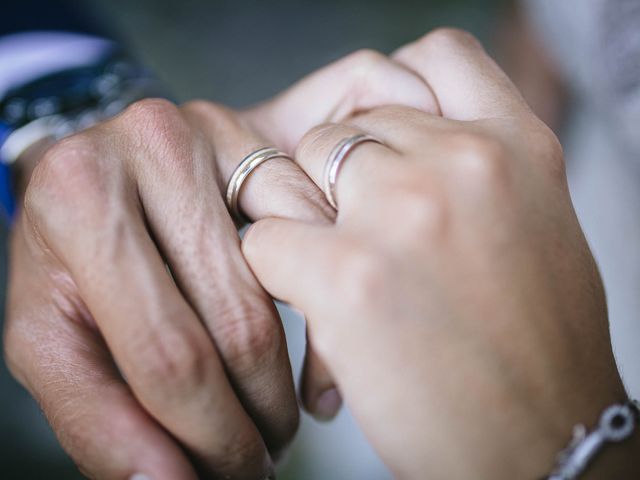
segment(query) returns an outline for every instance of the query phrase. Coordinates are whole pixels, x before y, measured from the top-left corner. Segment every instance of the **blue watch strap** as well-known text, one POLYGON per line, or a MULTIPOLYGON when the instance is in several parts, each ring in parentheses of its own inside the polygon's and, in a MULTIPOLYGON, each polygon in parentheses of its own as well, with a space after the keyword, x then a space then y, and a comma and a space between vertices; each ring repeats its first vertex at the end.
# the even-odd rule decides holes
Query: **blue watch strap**
MULTIPOLYGON (((0 204, 7 223, 12 218, 15 212, 15 201, 13 193, 10 167, 4 164, 0 164, 0 204)), ((0 145, 2 145, 7 136, 10 134, 11 130, 8 126, 2 122, 0 122, 0 145)))

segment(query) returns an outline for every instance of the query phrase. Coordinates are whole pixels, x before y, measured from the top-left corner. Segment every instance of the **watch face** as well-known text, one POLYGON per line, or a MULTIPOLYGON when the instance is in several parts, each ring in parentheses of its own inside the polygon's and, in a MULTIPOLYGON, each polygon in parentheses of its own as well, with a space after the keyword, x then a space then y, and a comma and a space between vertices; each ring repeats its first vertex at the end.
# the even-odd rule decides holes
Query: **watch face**
POLYGON ((147 97, 167 97, 166 93, 151 73, 129 58, 111 41, 81 35, 49 33, 28 33, 0 38, 0 90, 4 89, 0 99, 0 123, 3 127, 0 139, 0 162, 12 163, 32 144, 45 138, 58 139, 87 128, 115 115, 132 102, 147 97), (43 52, 54 54, 55 61, 43 61, 43 52), (4 64, 12 67, 6 72, 1 69, 4 64), (16 51, 23 56, 15 56, 16 51))
POLYGON ((151 79, 149 73, 126 58, 118 50, 112 49, 90 64, 52 72, 10 89, 0 101, 0 120, 15 129, 36 119, 59 114, 71 114, 75 111, 94 109, 118 97, 134 83, 151 79))

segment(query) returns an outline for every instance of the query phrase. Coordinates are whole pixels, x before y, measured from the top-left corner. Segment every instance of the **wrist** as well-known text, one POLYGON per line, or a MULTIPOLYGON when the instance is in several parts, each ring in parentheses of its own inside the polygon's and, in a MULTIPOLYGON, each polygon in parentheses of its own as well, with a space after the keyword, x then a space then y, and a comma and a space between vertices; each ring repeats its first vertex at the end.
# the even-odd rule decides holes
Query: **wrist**
POLYGON ((20 204, 33 169, 48 146, 55 141, 111 118, 135 101, 150 97, 166 97, 166 91, 149 71, 130 58, 115 44, 109 40, 70 33, 52 32, 46 33, 29 32, 22 34, 0 38, 0 66, 6 67, 0 82, 0 161, 3 165, 4 180, 0 188, 0 197, 9 221, 20 204))
MULTIPOLYGON (((621 427, 623 422, 613 423, 611 415, 602 415, 623 406, 626 402, 626 396, 627 395, 610 395, 611 400, 603 401, 579 402, 583 405, 564 404, 557 412, 557 424, 561 428, 549 429, 538 436, 532 435, 527 438, 527 446, 516 448, 505 452, 504 457, 522 460, 517 469, 507 475, 502 475, 498 478, 535 478, 543 480, 550 478, 572 480, 589 480, 619 478, 640 478, 640 464, 636 460, 640 455, 640 431, 637 414, 633 412, 632 421, 633 428, 628 438, 614 434, 612 430, 620 432, 627 431, 627 427, 621 427), (576 427, 580 427, 584 433, 576 433, 576 427), (612 426, 604 428, 603 417, 607 417, 604 424, 612 426)), ((543 425, 548 418, 537 418, 531 417, 528 423, 531 427, 531 431, 535 433, 535 426, 543 425)), ((629 415, 628 406, 624 406, 629 415)))
MULTIPOLYGON (((518 403, 515 398, 501 405, 511 405, 501 412, 501 428, 492 421, 492 428, 486 428, 487 442, 478 443, 477 461, 468 469, 477 478, 505 479, 522 478, 547 479, 557 465, 558 455, 566 449, 571 442, 575 425, 583 424, 590 433, 598 424, 603 411, 612 405, 624 403, 627 397, 618 376, 610 376, 609 381, 601 381, 596 389, 592 384, 564 389, 551 393, 554 389, 550 383, 537 398, 518 403), (544 404, 542 398, 548 399, 544 404)), ((589 464, 583 475, 577 478, 602 478, 600 470, 607 472, 616 461, 621 460, 617 470, 623 472, 632 467, 633 457, 629 452, 637 452, 637 439, 629 442, 607 444, 597 458, 599 465, 595 469, 595 461, 589 464), (616 453, 612 460, 607 458, 612 451, 616 453)), ((637 437, 640 431, 635 431, 633 435, 637 437)), ((566 380, 567 387, 573 382, 566 380)))
POLYGON ((597 424, 589 428, 582 424, 575 426, 571 443, 562 451, 558 457, 556 466, 550 478, 554 480, 574 480, 614 478, 638 478, 640 474, 640 468, 637 460, 639 452, 640 407, 637 402, 627 400, 609 406, 602 412, 597 424))

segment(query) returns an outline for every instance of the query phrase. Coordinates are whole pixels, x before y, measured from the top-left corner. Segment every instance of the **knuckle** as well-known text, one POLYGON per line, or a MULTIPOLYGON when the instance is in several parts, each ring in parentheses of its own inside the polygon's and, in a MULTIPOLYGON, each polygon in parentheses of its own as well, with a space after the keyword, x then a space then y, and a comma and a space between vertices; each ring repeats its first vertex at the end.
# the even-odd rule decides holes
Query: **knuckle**
POLYGON ((372 96, 375 97, 376 89, 379 88, 379 84, 383 75, 381 71, 384 65, 388 60, 383 54, 371 49, 361 49, 348 56, 345 65, 350 75, 350 83, 348 93, 345 98, 347 101, 352 102, 351 108, 355 109, 359 102, 363 101, 372 96))
POLYGON ((463 177, 468 178, 477 185, 482 186, 494 187, 506 184, 509 179, 509 153, 505 144, 493 136, 483 134, 466 132, 454 134, 452 140, 455 152, 455 159, 463 177))
POLYGON ((423 36, 418 42, 419 47, 431 49, 440 49, 446 51, 457 50, 461 48, 482 48, 481 44, 474 35, 462 29, 447 27, 442 27, 434 30, 423 36))
POLYGON ((177 107, 171 102, 167 100, 159 98, 147 98, 135 102, 128 106, 119 118, 128 125, 139 125, 143 126, 148 125, 154 126, 158 125, 163 126, 167 119, 175 116, 178 112, 177 107))
POLYGON ((441 180, 429 170, 420 165, 407 166, 404 170, 389 174, 383 195, 390 200, 386 202, 384 214, 392 218, 397 219, 388 233, 396 242, 404 248, 413 248, 417 243, 418 249, 423 249, 425 241, 433 244, 446 234, 449 223, 449 200, 441 180), (396 212, 403 212, 400 216, 396 212))
POLYGON ((103 199, 104 187, 104 179, 100 174, 97 159, 97 144, 86 134, 77 134, 60 141, 49 149, 35 168, 25 194, 25 206, 30 213, 37 214, 44 210, 49 211, 52 207, 57 205, 66 209, 70 206, 87 208, 93 206, 99 205, 103 199))
POLYGON ((227 322, 216 330, 216 341, 229 368, 240 374, 248 374, 274 361, 286 346, 280 325, 274 321, 274 312, 261 311, 254 307, 244 306, 235 306, 226 313, 227 322))
POLYGON ((415 172, 396 187, 396 199, 391 208, 403 212, 402 219, 396 226, 399 232, 404 232, 410 241, 418 241, 423 247, 423 242, 428 241, 433 242, 445 235, 449 222, 449 208, 447 198, 442 189, 438 187, 431 176, 422 172, 415 172))
POLYGON ((185 102, 180 106, 180 110, 186 112, 204 116, 213 120, 214 121, 218 120, 227 121, 234 117, 233 113, 227 108, 219 104, 209 101, 201 99, 195 99, 185 102))
POLYGON ((174 171, 186 168, 191 172, 193 168, 193 155, 191 149, 193 142, 193 135, 188 125, 177 106, 165 99, 145 99, 134 103, 125 110, 121 116, 114 120, 115 123, 122 135, 130 141, 131 157, 141 163, 153 158, 157 165, 174 171))
POLYGON ((335 137, 336 125, 329 123, 325 123, 312 128, 302 137, 297 146, 294 155, 296 159, 312 157, 315 152, 332 149, 333 143, 335 137))
POLYGON ((371 245, 362 242, 350 241, 341 248, 341 257, 339 263, 342 275, 341 276, 345 283, 340 290, 345 292, 347 302, 356 307, 369 304, 372 298, 378 298, 385 292, 389 276, 389 265, 383 252, 371 245))
POLYGON ((215 352, 212 346, 206 341, 192 333, 180 332, 163 332, 146 338, 146 343, 138 350, 136 366, 140 371, 134 372, 136 378, 131 381, 138 380, 151 390, 170 391, 172 395, 187 396, 203 386, 209 377, 214 360, 215 352))
POLYGON ((382 63, 386 61, 386 57, 381 53, 372 49, 360 49, 348 55, 345 59, 345 63, 352 69, 354 68, 357 73, 365 74, 378 66, 382 63))
POLYGON ((540 158, 545 159, 551 171, 552 175, 556 178, 564 181, 566 176, 565 169, 563 148, 558 138, 550 128, 543 124, 540 129, 536 130, 533 136, 532 146, 536 155, 540 158))

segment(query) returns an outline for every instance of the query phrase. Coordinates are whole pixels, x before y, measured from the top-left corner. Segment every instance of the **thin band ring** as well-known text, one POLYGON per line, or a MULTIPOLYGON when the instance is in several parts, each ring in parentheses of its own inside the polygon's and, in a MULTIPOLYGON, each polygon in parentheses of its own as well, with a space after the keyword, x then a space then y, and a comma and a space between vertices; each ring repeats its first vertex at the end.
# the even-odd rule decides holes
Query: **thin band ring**
POLYGON ((360 144, 367 142, 374 142, 383 145, 381 141, 367 134, 358 134, 353 136, 345 138, 338 143, 331 152, 327 159, 324 171, 324 191, 327 201, 333 208, 337 210, 336 191, 336 187, 337 179, 344 161, 353 149, 360 144))
POLYGON ((232 174, 227 185, 226 194, 226 200, 227 206, 234 218, 239 221, 246 220, 239 207, 239 194, 243 184, 250 174, 259 166, 269 160, 279 158, 292 159, 289 155, 273 147, 265 147, 257 150, 244 157, 232 174))

